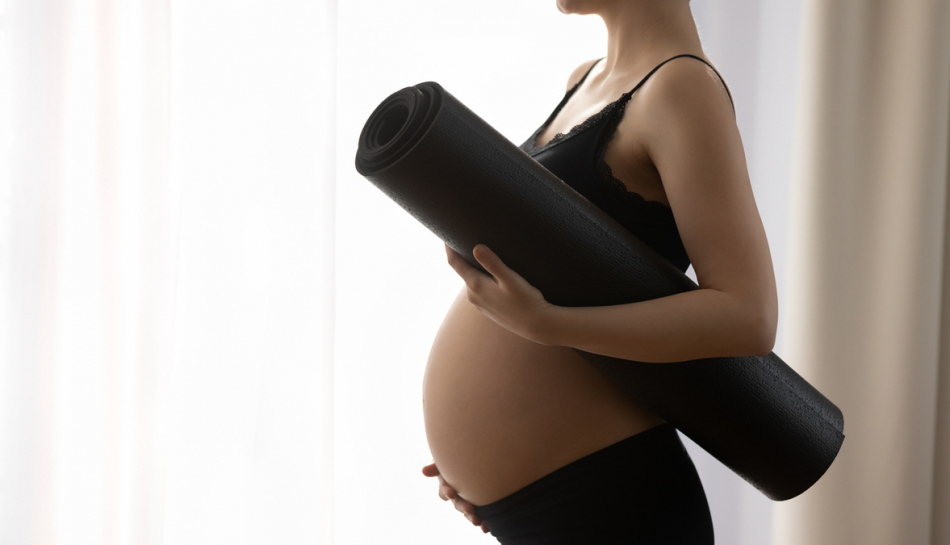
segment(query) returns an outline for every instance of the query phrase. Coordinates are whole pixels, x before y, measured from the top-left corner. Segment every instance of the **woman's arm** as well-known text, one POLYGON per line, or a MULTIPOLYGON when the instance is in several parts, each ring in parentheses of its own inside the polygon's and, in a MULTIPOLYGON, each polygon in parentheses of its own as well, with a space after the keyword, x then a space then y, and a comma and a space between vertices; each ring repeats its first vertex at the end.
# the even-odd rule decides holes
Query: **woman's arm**
POLYGON ((775 328, 763 314, 727 293, 713 289, 700 289, 651 300, 621 305, 590 307, 551 307, 532 339, 542 344, 574 347, 589 352, 636 361, 662 363, 713 357, 766 355, 773 349, 775 328))
POLYGON ((643 302, 603 307, 551 307, 539 317, 534 335, 540 343, 573 347, 595 353, 646 362, 672 362, 709 357, 768 354, 773 347, 777 325, 778 308, 774 274, 765 232, 754 199, 738 129, 724 88, 712 70, 691 58, 672 60, 639 90, 640 96, 635 116, 637 138, 646 145, 647 153, 659 172, 681 236, 701 289, 643 302))

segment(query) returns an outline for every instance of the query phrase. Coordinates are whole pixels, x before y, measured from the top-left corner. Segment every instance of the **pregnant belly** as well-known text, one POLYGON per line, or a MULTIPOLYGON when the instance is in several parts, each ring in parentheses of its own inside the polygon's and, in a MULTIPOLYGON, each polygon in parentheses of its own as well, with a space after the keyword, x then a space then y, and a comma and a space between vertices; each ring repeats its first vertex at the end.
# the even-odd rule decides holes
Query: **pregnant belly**
POLYGON ((506 330, 482 314, 468 301, 464 285, 448 312, 433 342, 424 376, 423 401, 426 434, 432 457, 446 481, 465 499, 477 506, 498 500, 566 464, 664 421, 625 396, 571 348, 536 344, 506 330))

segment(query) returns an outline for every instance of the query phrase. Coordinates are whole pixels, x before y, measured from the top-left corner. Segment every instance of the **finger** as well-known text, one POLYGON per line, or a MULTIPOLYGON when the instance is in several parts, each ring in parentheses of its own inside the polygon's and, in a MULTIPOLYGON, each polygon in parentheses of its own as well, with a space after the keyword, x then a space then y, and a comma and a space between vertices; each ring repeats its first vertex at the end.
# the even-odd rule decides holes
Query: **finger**
POLYGON ((428 465, 427 465, 422 468, 422 472, 425 476, 430 477, 439 476, 439 471, 436 465, 433 463, 428 465))
POLYGON ((439 484, 439 495, 443 500, 448 501, 450 498, 447 496, 446 491, 449 488, 441 475, 438 476, 439 484))
POLYGON ((473 513, 465 513, 465 517, 476 526, 480 526, 484 522, 483 521, 477 514, 473 513))
POLYGON ((454 500, 458 497, 457 492, 449 486, 443 486, 440 490, 444 493, 447 498, 454 500))
POLYGON ((486 523, 483 521, 481 525, 481 530, 482 528, 483 533, 487 533, 490 531, 486 523))
POLYGON ((502 282, 510 281, 512 278, 512 271, 502 261, 499 256, 492 251, 484 244, 477 244, 473 249, 473 255, 478 262, 496 279, 502 282))
POLYGON ((470 287, 476 287, 479 277, 486 276, 471 265, 459 254, 446 244, 445 246, 446 250, 448 263, 465 282, 470 287))
POLYGON ((470 516, 474 516, 475 514, 474 506, 473 505, 460 499, 457 500, 453 499, 453 502, 457 510, 465 514, 470 516))

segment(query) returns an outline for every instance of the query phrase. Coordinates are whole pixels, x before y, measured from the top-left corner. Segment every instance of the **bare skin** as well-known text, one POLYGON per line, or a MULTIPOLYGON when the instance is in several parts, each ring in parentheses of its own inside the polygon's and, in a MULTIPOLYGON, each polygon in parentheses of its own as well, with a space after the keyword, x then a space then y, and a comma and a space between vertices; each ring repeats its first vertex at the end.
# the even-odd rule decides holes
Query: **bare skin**
MULTIPOLYGON (((768 245, 752 193, 741 141, 727 93, 713 70, 695 59, 679 58, 664 65, 631 98, 604 156, 616 177, 637 193, 670 206, 700 286, 699 290, 629 305, 577 308, 553 307, 484 245, 476 246, 475 257, 492 276, 477 271, 446 246, 448 262, 466 282, 439 329, 430 354, 422 390, 427 437, 434 461, 422 473, 439 479, 441 498, 450 501, 475 525, 489 531, 472 507, 496 501, 568 463, 662 423, 662 419, 625 397, 570 348, 648 362, 660 363, 718 356, 767 354, 771 349, 777 324, 777 296, 768 245)), ((599 14, 608 29, 607 58, 599 63, 535 143, 540 145, 575 126, 629 90, 659 62, 686 52, 705 59, 687 0, 557 0, 562 13, 599 14)), ((594 60, 579 65, 568 78, 567 90, 574 86, 594 60)))

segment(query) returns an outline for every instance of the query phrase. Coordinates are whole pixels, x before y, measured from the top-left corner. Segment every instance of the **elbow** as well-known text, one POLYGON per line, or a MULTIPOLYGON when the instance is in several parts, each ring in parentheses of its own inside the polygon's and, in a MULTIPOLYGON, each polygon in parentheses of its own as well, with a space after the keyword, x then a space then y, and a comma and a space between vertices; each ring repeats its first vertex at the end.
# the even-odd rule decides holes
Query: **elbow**
POLYGON ((774 347, 775 336, 774 334, 770 336, 764 334, 759 336, 756 343, 753 346, 753 351, 752 355, 763 357, 771 353, 774 347))
POLYGON ((777 313, 770 310, 767 310, 756 313, 752 326, 747 329, 752 333, 750 341, 750 354, 756 356, 765 356, 772 352, 775 342, 777 331, 777 313))

